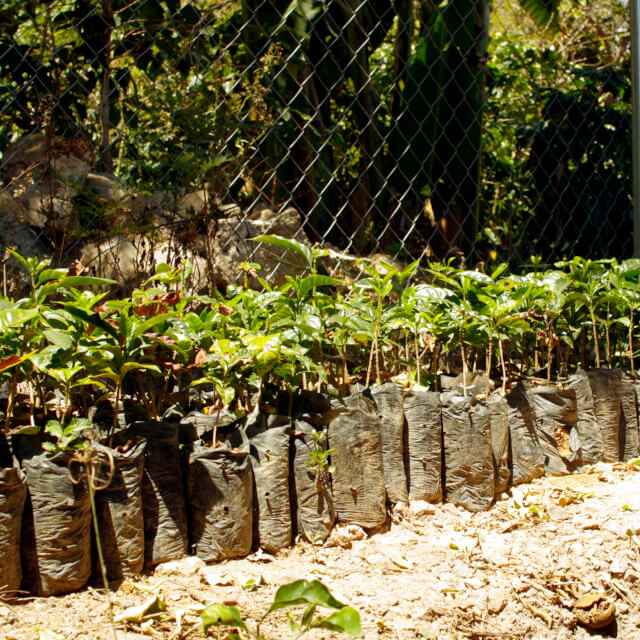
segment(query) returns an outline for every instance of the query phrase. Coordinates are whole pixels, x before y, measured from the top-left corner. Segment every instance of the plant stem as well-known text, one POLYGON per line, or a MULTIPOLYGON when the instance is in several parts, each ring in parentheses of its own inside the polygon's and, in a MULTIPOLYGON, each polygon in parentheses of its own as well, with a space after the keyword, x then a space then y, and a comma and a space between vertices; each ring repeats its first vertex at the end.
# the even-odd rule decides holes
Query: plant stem
POLYGON ((633 321, 634 319, 633 308, 631 308, 630 313, 630 319, 628 337, 629 335, 629 351, 630 367, 631 375, 635 376, 634 362, 633 349, 633 321))
POLYGON ((113 439, 118 423, 118 416, 120 408, 120 400, 122 381, 123 380, 119 379, 116 386, 115 403, 113 419, 111 428, 108 439, 108 446, 112 447, 113 443, 113 439))
POLYGON ((420 375, 421 369, 419 349, 417 334, 414 333, 414 340, 415 358, 416 378, 416 382, 420 385, 420 375))
POLYGON ((97 552, 107 601, 110 622, 113 633, 114 640, 118 640, 114 616, 106 567, 103 554, 95 503, 95 497, 93 467, 90 463, 86 465, 87 482, 90 500, 97 552))
POLYGON ((504 357, 503 344, 501 337, 498 340, 500 360, 501 364, 502 372, 502 391, 504 396, 506 393, 506 385, 507 381, 506 368, 504 357))
POLYGON ((349 376, 348 371, 347 365, 346 346, 346 342, 343 342, 342 347, 342 381, 343 391, 346 392, 347 385, 349 376))
POLYGON ((487 351, 486 374, 486 381, 485 394, 488 399, 490 392, 490 377, 492 365, 493 349, 493 336, 492 332, 490 332, 487 351))
POLYGON ((606 329, 605 328, 606 334, 606 352, 608 365, 610 369, 612 365, 611 356, 610 329, 610 304, 611 303, 607 302, 607 320, 605 325, 606 329))
POLYGON ((370 350, 369 359, 367 368, 366 377, 365 387, 369 386, 373 364, 374 350, 377 344, 377 334, 378 328, 376 324, 373 337, 372 344, 370 350))
POLYGON ((467 396, 467 365, 464 344, 462 327, 460 327, 459 332, 460 347, 461 351, 463 380, 463 396, 467 396))
POLYGON ((592 330, 594 342, 594 346, 596 359, 596 364, 597 368, 601 368, 601 363, 599 351, 599 345, 597 331, 597 326, 593 304, 589 300, 589 306, 590 314, 592 325, 592 330))

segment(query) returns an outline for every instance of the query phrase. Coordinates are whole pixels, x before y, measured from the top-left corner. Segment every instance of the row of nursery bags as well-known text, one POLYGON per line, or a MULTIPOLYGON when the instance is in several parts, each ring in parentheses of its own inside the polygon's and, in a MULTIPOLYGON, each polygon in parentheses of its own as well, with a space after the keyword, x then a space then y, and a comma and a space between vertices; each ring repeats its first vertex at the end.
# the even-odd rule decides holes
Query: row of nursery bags
MULTIPOLYGON (((454 384, 448 393, 405 389, 390 383, 339 399, 323 400, 297 418, 255 411, 245 423, 221 425, 214 445, 211 432, 212 416, 188 415, 181 425, 149 422, 133 424, 124 436, 127 446, 110 449, 95 445, 96 465, 95 498, 101 546, 109 578, 114 581, 192 552, 208 562, 243 556, 257 546, 271 553, 290 545, 297 535, 315 543, 326 540, 336 520, 373 529, 385 523, 388 503, 446 500, 473 511, 488 509, 497 493, 542 475, 571 473, 598 461, 613 461, 638 457, 638 382, 618 370, 580 371, 561 386, 533 385, 520 381, 505 398, 495 392, 483 401, 475 394, 483 384, 468 384, 467 396, 454 384)), ((68 452, 50 453, 27 439, 13 447, 21 466, 0 465, 0 594, 23 590, 36 595, 50 595, 82 589, 95 567, 95 540, 92 553, 90 497, 83 466, 68 452)))

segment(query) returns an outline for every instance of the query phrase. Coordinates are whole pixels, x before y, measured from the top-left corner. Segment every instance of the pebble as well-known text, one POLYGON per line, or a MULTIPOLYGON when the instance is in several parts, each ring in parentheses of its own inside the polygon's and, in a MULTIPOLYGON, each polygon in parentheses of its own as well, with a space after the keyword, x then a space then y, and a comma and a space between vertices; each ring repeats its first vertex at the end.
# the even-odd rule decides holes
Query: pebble
POLYGON ((553 504, 549 504, 546 509, 549 519, 553 522, 559 522, 567 520, 571 517, 565 510, 560 507, 553 504))
POLYGON ((614 577, 622 577, 625 573, 627 569, 627 562, 625 558, 618 556, 614 558, 609 567, 609 573, 614 577))
POLYGON ((422 517, 426 515, 430 515, 434 514, 436 510, 434 505, 430 503, 423 500, 416 500, 411 502, 409 508, 409 512, 412 516, 417 517, 422 517))
POLYGON ((492 588, 487 592, 487 609, 490 614, 495 615, 499 614, 507 605, 507 597, 502 589, 492 588))
POLYGON ((163 576, 176 575, 189 576, 199 573, 207 564, 200 558, 196 556, 187 556, 185 558, 160 564, 155 570, 155 575, 165 575, 163 576))

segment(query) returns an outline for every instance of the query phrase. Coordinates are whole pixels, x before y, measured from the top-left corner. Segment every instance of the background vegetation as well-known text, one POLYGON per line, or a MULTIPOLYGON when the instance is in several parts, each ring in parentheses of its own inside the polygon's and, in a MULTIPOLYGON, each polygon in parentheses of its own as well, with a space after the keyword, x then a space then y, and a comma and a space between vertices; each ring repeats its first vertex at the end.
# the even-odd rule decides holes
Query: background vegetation
POLYGON ((629 38, 628 10, 621 0, 524 0, 519 4, 486 0, 323 2, 316 0, 229 1, 191 0, 56 0, 52 2, 10 0, 0 10, 0 152, 22 134, 35 131, 91 140, 97 166, 145 193, 161 189, 179 194, 204 187, 213 202, 234 200, 246 209, 265 204, 276 210, 293 203, 310 237, 363 253, 381 249, 414 258, 424 253, 441 257, 457 250, 477 259, 521 261, 538 252, 549 261, 565 256, 624 257, 630 252, 631 212, 631 169, 629 38))

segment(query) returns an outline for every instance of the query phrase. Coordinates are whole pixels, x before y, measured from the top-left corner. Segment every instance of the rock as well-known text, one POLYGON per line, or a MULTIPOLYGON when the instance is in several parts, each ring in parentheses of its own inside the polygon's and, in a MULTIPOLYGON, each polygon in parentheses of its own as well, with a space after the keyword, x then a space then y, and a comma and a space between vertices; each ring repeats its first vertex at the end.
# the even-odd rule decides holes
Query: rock
POLYGON ((160 564, 156 568, 154 573, 157 577, 159 575, 166 576, 171 576, 171 575, 188 577, 199 573, 206 567, 206 563, 203 560, 196 556, 188 556, 181 559, 160 564))
MULTIPOLYGON (((271 220, 251 220, 238 216, 218 219, 212 230, 212 237, 209 241, 216 271, 215 276, 216 281, 233 282, 239 280, 239 268, 242 262, 254 262, 261 265, 260 277, 268 278, 273 274, 270 280, 271 284, 278 285, 286 281, 286 274, 294 277, 302 272, 306 265, 298 254, 292 254, 285 250, 264 244, 260 245, 249 240, 261 235, 273 234, 288 238, 293 238, 310 246, 309 241, 301 226, 300 217, 296 209, 290 207, 271 220), (286 260, 287 264, 283 264, 281 260, 286 260)), ((259 282, 251 276, 248 283, 253 287, 260 287, 259 282)), ((197 249, 202 256, 206 249, 204 239, 197 249)))
POLYGON ((485 561, 498 567, 505 566, 510 560, 511 547, 507 543, 503 534, 499 534, 494 532, 487 532, 480 540, 480 547, 485 561))
POLYGON ((625 573, 627 569, 628 564, 626 558, 620 556, 616 556, 611 563, 609 567, 609 571, 612 577, 622 577, 625 573))
POLYGON ((55 171, 56 177, 64 182, 72 184, 84 182, 91 169, 87 163, 73 155, 63 155, 53 160, 53 166, 55 171))
POLYGON ((101 197, 108 201, 113 201, 121 187, 121 183, 117 177, 110 173, 102 172, 89 172, 86 177, 86 185, 88 186, 101 197))
POLYGON ((572 517, 562 508, 550 503, 546 508, 546 512, 549 518, 553 522, 559 522, 567 520, 572 517))
POLYGON ((22 205, 11 195, 8 192, 0 190, 0 213, 13 216, 19 219, 21 218, 22 210, 22 205))
POLYGON ((435 513, 436 509, 434 505, 426 501, 422 500, 415 500, 410 503, 409 508, 409 513, 414 517, 418 518, 423 517, 426 515, 431 515, 435 513))
POLYGON ((16 617, 12 609, 0 603, 0 622, 7 624, 11 624, 16 621, 16 617))
POLYGON ((640 580, 640 575, 636 572, 630 569, 628 569, 624 575, 624 579, 628 582, 632 584, 637 584, 640 580))
POLYGON ((490 614, 495 615, 499 614, 506 606, 508 601, 507 597, 502 589, 496 588, 488 589, 487 596, 487 609, 490 614))
POLYGON ((398 502, 392 506, 393 515, 399 519, 405 517, 409 509, 409 505, 404 502, 398 502))
POLYGON ((99 243, 88 243, 82 249, 80 259, 83 266, 96 276, 115 280, 125 286, 132 286, 153 274, 158 264, 167 263, 174 267, 180 264, 189 264, 193 270, 185 286, 188 290, 198 292, 207 290, 209 284, 208 267, 205 259, 193 254, 190 250, 166 241, 152 242, 148 237, 139 234, 130 236, 118 235, 99 243))
POLYGON ((187 219, 201 214, 205 210, 207 201, 208 200, 206 192, 203 190, 200 191, 189 193, 179 198, 176 204, 176 212, 179 217, 183 219, 187 219))
MULTIPOLYGON (((0 214, 0 259, 8 246, 14 248, 21 256, 33 256, 42 260, 51 258, 51 252, 43 243, 39 233, 10 215, 0 214)), ((20 297, 26 294, 29 286, 29 278, 21 265, 11 256, 5 264, 5 273, 3 274, 0 266, 0 273, 7 287, 7 294, 13 297, 20 297)))
POLYGON ((205 566, 200 570, 201 578, 211 586, 230 586, 234 584, 234 579, 233 575, 219 567, 213 566, 205 566))
MULTIPOLYGON (((45 159, 47 155, 49 146, 45 135, 37 133, 24 135, 18 140, 7 147, 3 155, 3 171, 4 177, 8 180, 17 176, 28 168, 42 163, 45 159)), ((57 136, 53 142, 58 142, 63 139, 57 136)))
POLYGON ((362 528, 356 525, 348 524, 350 525, 339 525, 334 527, 325 545, 331 547, 351 548, 353 541, 362 540, 366 538, 366 533, 362 528))

